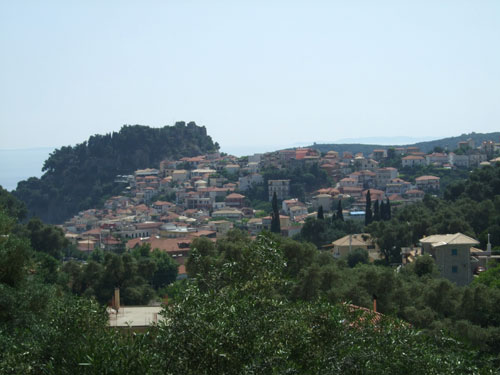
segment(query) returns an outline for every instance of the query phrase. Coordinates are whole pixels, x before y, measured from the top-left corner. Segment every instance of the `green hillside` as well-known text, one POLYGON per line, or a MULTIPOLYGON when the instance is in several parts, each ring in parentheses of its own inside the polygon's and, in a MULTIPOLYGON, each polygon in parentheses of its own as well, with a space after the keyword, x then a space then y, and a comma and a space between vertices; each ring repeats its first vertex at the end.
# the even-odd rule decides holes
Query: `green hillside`
POLYGON ((463 134, 459 136, 451 137, 435 140, 403 145, 386 145, 364 144, 316 144, 309 146, 322 152, 327 152, 333 150, 340 153, 347 151, 354 153, 358 153, 361 152, 365 154, 370 154, 375 149, 386 149, 392 147, 407 147, 412 146, 419 147, 422 152, 431 152, 436 147, 440 147, 444 149, 453 150, 457 148, 458 142, 467 140, 470 138, 475 141, 476 146, 478 146, 484 141, 491 140, 496 142, 500 142, 500 132, 486 133, 477 133, 473 132, 468 134, 463 134))
POLYGON ((124 125, 119 132, 92 136, 85 142, 72 146, 66 146, 54 151, 45 162, 43 169, 44 173, 41 178, 33 177, 19 183, 13 194, 26 204, 30 216, 35 215, 49 223, 59 223, 75 214, 79 211, 93 207, 98 207, 104 198, 120 192, 124 187, 113 182, 116 175, 130 174, 137 169, 156 166, 165 158, 177 158, 196 155, 216 150, 220 146, 207 135, 205 127, 198 126, 193 122, 187 123, 179 122, 172 126, 166 126, 158 129, 140 125, 124 125))

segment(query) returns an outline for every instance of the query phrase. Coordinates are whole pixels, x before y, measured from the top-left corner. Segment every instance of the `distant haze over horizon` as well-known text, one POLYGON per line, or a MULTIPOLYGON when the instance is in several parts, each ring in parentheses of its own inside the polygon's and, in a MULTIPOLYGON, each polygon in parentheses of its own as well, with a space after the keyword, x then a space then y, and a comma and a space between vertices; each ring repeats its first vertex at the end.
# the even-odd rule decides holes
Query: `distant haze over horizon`
POLYGON ((53 150, 55 149, 51 147, 39 147, 41 148, 19 149, 0 149, 0 186, 9 191, 13 190, 17 187, 17 183, 30 177, 42 177, 42 168, 45 161, 53 150))
POLYGON ((214 3, 205 1, 73 1, 54 0, 50 1, 0 1, 0 48, 2 52, 0 98, 1 150, 79 143, 90 135, 118 131, 123 124, 172 125, 177 121, 193 121, 207 127, 209 134, 222 145, 241 148, 251 145, 286 146, 311 141, 388 136, 432 137, 441 138, 449 134, 497 131, 500 121, 500 48, 496 48, 500 39, 500 2, 493 0, 474 2, 448 0, 411 2, 384 0, 375 2, 307 1, 286 0, 242 2, 221 0, 214 3))
MULTIPOLYGON (((10 191, 14 190, 17 186, 17 183, 30 177, 41 177, 44 162, 55 149, 61 147, 36 147, 34 148, 6 149, 0 149, 0 186, 10 191)), ((288 148, 312 146, 314 143, 319 144, 356 144, 391 145, 400 145, 411 144, 419 142, 440 139, 435 137, 380 137, 351 138, 341 139, 334 141, 323 141, 297 142, 289 144, 265 145, 249 145, 245 146, 231 145, 226 146, 221 143, 221 151, 240 157, 250 155, 257 153, 264 153, 288 148)), ((447 137, 454 137, 460 135, 450 135, 447 137)))

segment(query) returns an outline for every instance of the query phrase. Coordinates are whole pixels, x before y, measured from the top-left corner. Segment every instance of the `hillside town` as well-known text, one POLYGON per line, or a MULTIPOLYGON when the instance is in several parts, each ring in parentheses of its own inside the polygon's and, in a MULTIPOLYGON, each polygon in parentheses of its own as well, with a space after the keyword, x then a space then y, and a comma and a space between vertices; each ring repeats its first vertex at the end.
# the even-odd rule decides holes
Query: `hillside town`
MULTIPOLYGON (((496 156, 500 149, 500 143, 488 141, 477 146, 470 140, 458 144, 454 152, 439 150, 425 154, 415 147, 403 147, 376 149, 368 155, 331 151, 322 154, 313 148, 296 148, 239 158, 218 152, 175 160, 163 160, 160 165, 135 171, 133 175, 117 175, 114 183, 123 185, 123 194, 106 199, 103 208, 84 210, 63 224, 66 237, 81 251, 89 253, 96 249, 120 251, 131 249, 146 243, 171 255, 179 263, 179 277, 186 277, 185 264, 192 240, 198 237, 214 239, 222 237, 232 228, 238 228, 254 236, 265 230, 271 230, 270 203, 275 195, 280 203, 279 219, 282 237, 292 237, 299 234, 307 218, 316 218, 320 209, 328 217, 334 214, 340 203, 344 219, 364 222, 368 192, 372 201, 387 205, 392 210, 424 200, 425 194, 440 194, 440 176, 422 175, 410 180, 401 179, 401 172, 424 167, 431 167, 451 170, 482 167, 500 161, 496 156), (328 185, 315 187, 301 197, 294 196, 291 187, 294 182, 291 178, 271 179, 263 172, 271 170, 286 172, 292 169, 312 166, 327 176, 328 185), (269 210, 253 207, 248 195, 257 187, 266 189, 259 205, 269 210), (401 170, 387 165, 389 160, 398 160, 401 170)), ((419 252, 411 249, 402 257, 404 261, 410 260, 419 252)), ((340 256, 338 249, 333 242, 327 249, 340 256)), ((364 242, 355 247, 376 248, 364 242)), ((372 259, 378 259, 376 251, 371 251, 372 259)), ((347 238, 337 240, 345 243, 347 238)), ((353 247, 351 238, 349 248, 353 247)))

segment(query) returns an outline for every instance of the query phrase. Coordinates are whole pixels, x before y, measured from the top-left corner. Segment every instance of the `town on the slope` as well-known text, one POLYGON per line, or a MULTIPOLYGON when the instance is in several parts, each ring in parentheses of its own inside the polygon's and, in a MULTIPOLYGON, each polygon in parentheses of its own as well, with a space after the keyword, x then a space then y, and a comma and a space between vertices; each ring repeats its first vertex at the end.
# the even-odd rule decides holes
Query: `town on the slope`
MULTIPOLYGON (((135 171, 134 175, 116 176, 115 182, 124 186, 123 194, 109 198, 101 209, 89 209, 79 213, 62 225, 66 235, 81 251, 90 252, 96 249, 123 251, 148 243, 152 249, 159 249, 171 255, 179 264, 179 278, 186 277, 185 262, 188 256, 191 242, 198 237, 219 238, 235 227, 247 231, 253 236, 264 230, 271 230, 270 202, 275 194, 281 205, 279 220, 282 236, 291 237, 299 233, 308 217, 317 217, 320 206, 326 217, 335 214, 341 200, 343 216, 347 219, 364 221, 368 193, 372 202, 386 203, 394 211, 399 207, 421 201, 426 193, 438 194, 440 190, 440 177, 432 175, 421 175, 407 182, 390 162, 395 162, 404 172, 427 166, 450 170, 485 166, 500 161, 492 157, 500 151, 500 144, 490 140, 476 147, 473 140, 458 143, 454 153, 439 149, 426 155, 416 147, 403 147, 376 149, 369 155, 331 151, 322 154, 313 148, 288 149, 240 158, 218 152, 175 160, 164 160, 157 166, 135 171), (313 166, 328 176, 329 186, 320 186, 294 197, 293 178, 268 179, 262 172, 268 170, 280 171, 282 175, 295 168, 307 168, 313 166), (264 193, 258 198, 249 198, 259 187, 264 193)), ((464 245, 465 258, 469 258, 478 242, 464 235, 449 238, 445 236, 422 239, 422 249, 403 249, 402 263, 411 261, 427 247, 432 255, 433 249, 444 243, 452 247, 452 253, 464 245)), ((380 256, 376 245, 368 235, 354 233, 323 247, 338 258, 354 248, 365 248, 373 260, 380 256)), ((472 271, 458 277, 457 270, 451 269, 449 274, 443 275, 459 284, 470 282, 472 271)), ((491 255, 485 252, 481 256, 491 255)))

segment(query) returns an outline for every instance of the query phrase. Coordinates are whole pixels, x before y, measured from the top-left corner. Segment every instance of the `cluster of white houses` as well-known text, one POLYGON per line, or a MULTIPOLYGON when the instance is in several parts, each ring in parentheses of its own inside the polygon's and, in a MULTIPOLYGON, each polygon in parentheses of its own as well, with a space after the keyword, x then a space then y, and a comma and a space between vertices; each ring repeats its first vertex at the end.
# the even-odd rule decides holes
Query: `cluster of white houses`
MULTIPOLYGON (((270 202, 275 193, 281 204, 281 221, 282 236, 292 236, 298 233, 307 217, 316 215, 315 211, 321 206, 326 213, 336 208, 338 200, 349 200, 351 206, 343 215, 354 219, 363 218, 367 192, 370 191, 371 200, 389 200, 395 206, 399 204, 409 204, 423 199, 426 192, 437 192, 440 187, 440 177, 428 175, 417 177, 413 183, 401 179, 396 168, 378 166, 387 155, 387 150, 375 150, 368 158, 361 154, 329 152, 323 155, 313 148, 298 148, 240 158, 216 153, 160 162, 159 168, 149 168, 135 171, 134 175, 116 176, 116 183, 127 184, 124 194, 107 199, 103 208, 83 211, 64 224, 66 235, 83 251, 92 251, 96 248, 114 250, 133 247, 145 243, 169 252, 182 266, 193 238, 201 236, 216 238, 222 236, 236 225, 253 235, 270 228, 271 220, 270 216, 257 215, 244 194, 253 186, 265 184, 270 202), (265 180, 261 170, 268 167, 282 169, 296 165, 307 165, 313 163, 326 172, 333 182, 333 186, 320 188, 301 201, 291 195, 291 179, 265 180)), ((460 156, 455 153, 424 155, 416 147, 396 148, 394 152, 402 155, 403 167, 419 165, 423 163, 447 167, 484 164, 489 153, 498 151, 498 144, 489 142, 476 149, 469 141, 466 145, 458 145, 463 151, 460 156), (463 156, 468 156, 468 162, 455 162, 463 156)))

